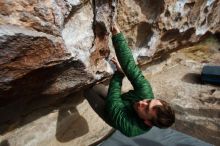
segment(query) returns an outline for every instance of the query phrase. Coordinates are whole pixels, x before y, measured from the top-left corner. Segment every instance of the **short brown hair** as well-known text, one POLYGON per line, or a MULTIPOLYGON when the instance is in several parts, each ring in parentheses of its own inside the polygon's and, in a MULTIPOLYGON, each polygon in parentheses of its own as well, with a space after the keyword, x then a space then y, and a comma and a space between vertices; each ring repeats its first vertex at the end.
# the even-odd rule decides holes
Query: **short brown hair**
POLYGON ((171 107, 166 101, 159 99, 158 99, 162 104, 162 106, 160 105, 155 106, 154 108, 156 111, 156 115, 158 115, 151 120, 153 121, 151 121, 154 126, 161 128, 167 128, 171 126, 175 121, 175 113, 173 109, 171 107))

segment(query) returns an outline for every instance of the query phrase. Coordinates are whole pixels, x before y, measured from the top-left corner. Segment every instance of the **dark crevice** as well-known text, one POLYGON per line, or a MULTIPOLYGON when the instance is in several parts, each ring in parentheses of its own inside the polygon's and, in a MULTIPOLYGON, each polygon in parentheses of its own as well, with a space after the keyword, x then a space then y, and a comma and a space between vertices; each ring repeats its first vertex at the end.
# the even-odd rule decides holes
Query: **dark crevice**
MULTIPOLYGON (((218 40, 219 43, 220 41, 220 32, 216 32, 214 35, 218 40)), ((220 51, 220 50, 219 49, 219 51, 220 51)))
POLYGON ((203 41, 205 41, 205 39, 206 39, 213 36, 213 33, 209 31, 208 31, 203 35, 202 35, 197 43, 199 43, 203 41))
POLYGON ((169 41, 173 39, 176 39, 181 36, 180 35, 179 29, 172 29, 167 31, 162 35, 161 40, 164 41, 169 41))
POLYGON ((204 13, 207 14, 209 12, 208 7, 208 6, 204 8, 204 13))
POLYGON ((179 40, 188 40, 195 32, 196 31, 195 28, 189 28, 188 30, 182 33, 181 34, 181 38, 180 36, 179 40))
POLYGON ((184 9, 192 9, 194 7, 195 3, 196 2, 190 2, 192 3, 187 3, 184 5, 184 9))
POLYGON ((175 17, 174 20, 174 21, 178 22, 176 21, 181 21, 182 19, 181 14, 182 13, 178 12, 175 17))
POLYGON ((188 22, 184 22, 184 24, 183 25, 188 27, 188 22))
POLYGON ((170 17, 171 14, 170 14, 169 10, 166 10, 165 15, 164 13, 165 17, 170 17))
POLYGON ((100 38, 103 39, 104 39, 104 37, 107 33, 107 29, 104 23, 105 22, 96 22, 95 26, 94 30, 95 28, 95 36, 100 38))
POLYGON ((180 33, 179 30, 180 29, 172 29, 165 32, 164 33, 161 38, 162 41, 169 41, 171 43, 175 41, 188 40, 195 32, 195 28, 190 28, 184 32, 180 33))
POLYGON ((108 4, 110 3, 108 2, 112 0, 94 0, 95 1, 95 5, 97 8, 102 6, 103 5, 108 4))
POLYGON ((3 140, 0 142, 0 146, 10 146, 9 142, 7 141, 9 140, 3 140))
POLYGON ((200 26, 203 26, 206 22, 206 17, 202 22, 200 26))
POLYGON ((193 73, 189 73, 185 75, 184 76, 181 80, 188 83, 197 84, 202 84, 201 75, 199 74, 193 73))
POLYGON ((143 47, 147 47, 147 45, 151 38, 153 34, 153 32, 151 28, 151 25, 150 24, 145 22, 142 22, 138 24, 137 27, 138 27, 137 30, 137 39, 136 37, 137 42, 136 42, 135 46, 139 48, 143 47))
POLYGON ((148 20, 151 19, 154 21, 159 17, 162 12, 163 14, 164 8, 164 4, 165 6, 164 0, 135 0, 135 1, 140 7, 143 14, 146 15, 146 16, 148 20))

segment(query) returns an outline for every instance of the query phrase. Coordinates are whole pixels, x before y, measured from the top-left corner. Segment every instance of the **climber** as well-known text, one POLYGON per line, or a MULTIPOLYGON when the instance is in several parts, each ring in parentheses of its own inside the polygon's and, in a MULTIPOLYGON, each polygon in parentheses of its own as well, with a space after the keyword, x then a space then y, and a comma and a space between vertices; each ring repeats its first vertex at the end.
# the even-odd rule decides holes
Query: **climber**
POLYGON ((85 96, 91 105, 103 120, 105 120, 107 123, 127 136, 136 136, 144 133, 150 130, 152 126, 156 126, 160 128, 168 128, 173 124, 175 120, 175 116, 174 111, 167 102, 161 99, 155 99, 150 84, 144 77, 140 69, 135 63, 134 59, 126 41, 123 35, 116 24, 111 25, 112 39, 118 61, 121 66, 121 68, 115 59, 113 57, 112 61, 116 66, 117 69, 111 78, 108 90, 103 84, 96 85, 91 88, 85 92, 85 96), (134 89, 126 93, 121 94, 122 79, 126 75, 132 85, 134 89))

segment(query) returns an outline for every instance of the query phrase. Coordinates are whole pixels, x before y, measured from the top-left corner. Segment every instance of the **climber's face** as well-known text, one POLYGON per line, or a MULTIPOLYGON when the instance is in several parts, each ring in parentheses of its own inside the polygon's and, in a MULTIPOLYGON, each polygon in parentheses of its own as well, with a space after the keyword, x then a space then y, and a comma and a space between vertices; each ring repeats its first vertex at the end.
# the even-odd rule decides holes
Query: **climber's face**
POLYGON ((145 99, 137 102, 133 105, 134 109, 137 113, 140 118, 144 120, 144 123, 145 121, 147 125, 152 126, 150 123, 151 120, 156 117, 156 110, 153 108, 158 105, 162 105, 163 104, 159 101, 161 100, 156 99, 152 99, 148 100, 149 99, 145 99))

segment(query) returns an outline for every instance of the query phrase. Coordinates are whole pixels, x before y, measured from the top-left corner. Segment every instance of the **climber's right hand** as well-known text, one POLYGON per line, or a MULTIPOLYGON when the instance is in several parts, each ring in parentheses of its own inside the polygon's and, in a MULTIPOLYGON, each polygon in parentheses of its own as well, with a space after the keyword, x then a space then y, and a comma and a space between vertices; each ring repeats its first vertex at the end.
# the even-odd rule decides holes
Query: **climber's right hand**
POLYGON ((120 30, 118 26, 114 21, 111 25, 111 30, 112 36, 116 35, 116 34, 120 33, 120 30))
POLYGON ((112 63, 115 64, 117 71, 123 74, 124 74, 124 73, 116 59, 113 57, 111 60, 112 63))

